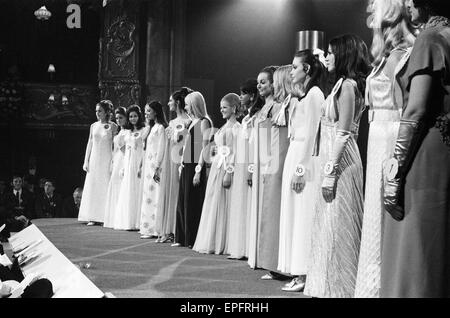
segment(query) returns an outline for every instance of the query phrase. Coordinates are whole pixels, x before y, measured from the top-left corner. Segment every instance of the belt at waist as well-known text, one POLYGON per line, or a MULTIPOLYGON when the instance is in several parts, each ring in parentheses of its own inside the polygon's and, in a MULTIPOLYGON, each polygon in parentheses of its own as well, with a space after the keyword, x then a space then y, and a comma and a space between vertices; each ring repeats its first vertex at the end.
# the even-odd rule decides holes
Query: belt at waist
POLYGON ((376 109, 374 110, 369 110, 368 116, 368 120, 369 122, 376 121, 390 121, 394 122, 399 121, 401 116, 399 111, 397 110, 383 109, 376 109))

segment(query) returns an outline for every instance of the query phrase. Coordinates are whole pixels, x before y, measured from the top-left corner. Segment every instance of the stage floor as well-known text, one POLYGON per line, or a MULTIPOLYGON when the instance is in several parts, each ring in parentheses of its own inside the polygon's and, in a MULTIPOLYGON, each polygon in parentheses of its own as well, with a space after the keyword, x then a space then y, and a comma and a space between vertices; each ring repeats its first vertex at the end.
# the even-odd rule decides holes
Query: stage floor
POLYGON ((200 254, 187 248, 179 247, 171 247, 169 243, 154 243, 155 239, 145 240, 139 239, 139 232, 123 231, 118 231, 97 226, 89 227, 80 223, 75 219, 38 219, 32 221, 62 253, 75 264, 79 265, 84 274, 99 288, 104 292, 110 292, 118 298, 145 298, 149 297, 166 298, 196 298, 200 297, 227 298, 250 298, 283 297, 296 298, 307 297, 300 293, 284 292, 280 289, 287 281, 264 281, 259 278, 268 271, 250 269, 246 261, 238 260, 229 260, 223 255, 212 255, 200 254))

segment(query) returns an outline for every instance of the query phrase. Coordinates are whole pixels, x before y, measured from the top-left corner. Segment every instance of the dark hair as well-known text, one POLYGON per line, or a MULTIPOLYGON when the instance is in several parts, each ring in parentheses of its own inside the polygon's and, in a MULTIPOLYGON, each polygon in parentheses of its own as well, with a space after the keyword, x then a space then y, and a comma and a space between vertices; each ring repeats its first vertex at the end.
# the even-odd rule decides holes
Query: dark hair
POLYGON ((181 112, 185 112, 185 100, 184 100, 187 95, 193 92, 193 90, 188 87, 182 87, 181 89, 176 91, 173 93, 172 94, 172 99, 176 102, 178 110, 181 112))
POLYGON ((49 184, 50 182, 55 189, 56 187, 56 182, 52 179, 46 179, 46 182, 45 183, 49 182, 49 184))
POLYGON ((23 176, 17 173, 14 173, 12 177, 12 180, 19 178, 23 181, 23 176))
POLYGON ((316 55, 315 56, 310 48, 305 50, 297 51, 294 56, 294 57, 302 59, 302 63, 306 63, 310 66, 309 75, 310 75, 310 79, 305 89, 305 97, 309 91, 312 87, 317 86, 323 93, 327 97, 329 89, 327 82, 326 72, 325 68, 316 55))
POLYGON ((108 119, 109 120, 112 110, 114 109, 113 104, 110 100, 102 100, 96 104, 101 107, 102 107, 106 114, 108 119))
POLYGON ((269 78, 270 83, 274 84, 273 83, 273 75, 275 71, 278 67, 279 66, 267 66, 263 68, 259 73, 267 73, 269 78))
POLYGON ((158 101, 153 101, 148 104, 148 105, 155 113, 155 122, 160 124, 164 126, 165 129, 168 126, 167 122, 163 109, 162 104, 158 101))
POLYGON ((136 128, 139 129, 143 128, 145 126, 144 119, 141 109, 138 105, 132 105, 128 107, 126 112, 127 122, 125 129, 133 130, 133 125, 130 123, 129 118, 130 114, 133 112, 137 113, 138 117, 138 121, 136 124, 136 128))
POLYGON ((425 10, 428 14, 432 15, 436 15, 443 16, 449 18, 450 18, 450 5, 449 0, 413 0, 414 4, 415 7, 421 9, 425 10))
POLYGON ((360 37, 352 34, 346 34, 341 36, 336 37, 330 41, 330 45, 335 56, 335 77, 336 81, 340 78, 349 78, 356 81, 359 90, 363 95, 365 91, 365 80, 370 70, 369 56, 367 46, 360 37))
MULTIPOLYGON (((121 115, 127 118, 127 115, 125 107, 117 107, 119 108, 115 109, 114 114, 117 115, 121 115)), ((120 131, 121 127, 120 127, 119 123, 117 123, 118 127, 118 131, 120 131)), ((125 127, 127 124, 128 123, 125 123, 125 127)))
POLYGON ((248 94, 253 95, 254 99, 250 109, 249 117, 251 117, 258 111, 262 108, 264 104, 263 100, 259 94, 257 87, 257 80, 252 78, 251 79, 247 79, 244 83, 242 83, 240 87, 240 91, 245 94, 248 94))

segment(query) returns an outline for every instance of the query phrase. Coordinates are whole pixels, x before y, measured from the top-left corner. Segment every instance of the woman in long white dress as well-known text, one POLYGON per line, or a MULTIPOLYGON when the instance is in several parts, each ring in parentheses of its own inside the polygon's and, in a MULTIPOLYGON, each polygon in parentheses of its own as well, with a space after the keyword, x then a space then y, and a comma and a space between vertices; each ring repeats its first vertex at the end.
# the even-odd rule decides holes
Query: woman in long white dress
POLYGON ((120 107, 115 110, 116 123, 121 127, 119 133, 114 137, 113 144, 113 153, 111 169, 112 173, 108 187, 103 227, 113 228, 116 210, 116 207, 119 195, 122 178, 121 171, 123 167, 123 163, 125 151, 125 135, 126 131, 125 127, 127 123, 126 109, 124 107, 120 107))
POLYGON ((122 171, 123 179, 120 190, 117 205, 116 215, 114 221, 114 229, 121 230, 134 230, 139 229, 140 223, 140 213, 143 190, 142 168, 144 155, 144 141, 149 130, 147 127, 144 127, 144 119, 140 107, 136 105, 132 105, 127 110, 128 125, 125 137, 125 153, 123 170, 122 171))
POLYGON ((217 148, 216 153, 212 160, 211 169, 208 179, 199 227, 193 250, 202 253, 209 253, 222 254, 225 250, 227 243, 227 229, 230 200, 230 187, 232 187, 232 178, 234 171, 236 142, 236 136, 240 126, 236 119, 236 112, 240 104, 239 95, 230 92, 221 99, 220 108, 223 118, 228 121, 214 134, 214 140, 217 148))
POLYGON ((248 256, 248 219, 250 214, 251 204, 251 188, 248 182, 248 173, 247 169, 249 164, 250 148, 249 139, 254 118, 262 106, 263 102, 258 93, 256 79, 249 79, 240 86, 241 95, 240 93, 241 108, 248 110, 248 114, 242 119, 241 127, 238 131, 236 138, 236 142, 235 161, 233 179, 233 186, 231 190, 230 199, 228 237, 228 244, 226 253, 229 254, 228 258, 233 259, 241 259, 248 256))
MULTIPOLYGON (((284 165, 282 180, 281 196, 280 229, 278 263, 278 270, 296 277, 282 289, 286 291, 301 291, 304 286, 309 258, 312 220, 314 215, 318 183, 320 179, 320 164, 318 158, 313 156, 314 140, 320 120, 322 103, 324 102, 323 85, 323 75, 325 71, 321 63, 311 50, 304 50, 296 53, 293 62, 293 68, 291 72, 292 82, 295 87, 291 101, 289 106, 288 135, 290 142, 284 165)), ((283 119, 284 112, 280 112, 280 119, 283 119)), ((280 124, 284 124, 283 120, 280 124)))
POLYGON ((176 212, 179 190, 179 170, 184 140, 186 138, 187 130, 191 121, 185 110, 185 98, 192 90, 186 87, 184 87, 179 90, 175 91, 170 97, 168 102, 169 110, 176 113, 176 118, 172 119, 166 129, 167 141, 166 151, 164 155, 166 159, 163 160, 162 166, 160 187, 160 193, 158 201, 158 210, 156 224, 157 231, 161 236, 156 243, 173 243, 175 233, 176 221, 176 212))
POLYGON ((409 54, 408 48, 412 46, 415 38, 411 32, 410 26, 407 16, 403 14, 406 10, 405 0, 375 0, 372 4, 372 27, 374 31, 372 46, 372 54, 375 59, 373 72, 366 78, 366 105, 370 106, 369 115, 370 124, 367 151, 367 165, 363 225, 362 229, 361 244, 355 293, 355 297, 380 298, 382 228, 384 209, 382 197, 383 189, 383 163, 392 157, 400 123, 402 103, 396 104, 393 91, 396 74, 404 68, 409 54))
POLYGON ((86 173, 86 177, 84 185, 83 195, 80 206, 78 221, 85 222, 90 226, 104 222, 105 203, 107 196, 107 186, 111 177, 110 165, 112 158, 112 151, 113 139, 117 131, 117 125, 109 120, 113 104, 107 100, 102 100, 96 106, 96 117, 99 120, 91 125, 89 139, 87 146, 83 168, 86 173))
POLYGON ((167 124, 161 103, 154 101, 145 106, 146 117, 150 120, 155 121, 147 138, 143 174, 144 178, 143 185, 143 196, 141 208, 141 212, 140 229, 141 239, 148 239, 158 235, 159 241, 163 233, 158 232, 156 225, 156 220, 161 217, 157 216, 164 211, 158 210, 158 203, 160 188, 161 168, 163 160, 169 160, 164 157, 167 141, 167 137, 165 131, 167 124))

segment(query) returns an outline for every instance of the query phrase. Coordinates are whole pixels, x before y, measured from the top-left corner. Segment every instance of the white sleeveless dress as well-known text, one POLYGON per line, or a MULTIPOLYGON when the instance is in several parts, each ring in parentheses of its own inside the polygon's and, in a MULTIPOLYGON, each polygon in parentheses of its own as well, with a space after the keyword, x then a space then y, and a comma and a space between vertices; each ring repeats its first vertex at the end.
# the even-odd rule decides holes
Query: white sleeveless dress
POLYGON ((97 122, 91 125, 90 134, 85 160, 88 164, 88 170, 84 185, 82 199, 80 205, 78 220, 84 222, 104 222, 105 205, 107 194, 108 185, 110 180, 110 164, 112 156, 113 130, 113 123, 104 124, 97 122))

